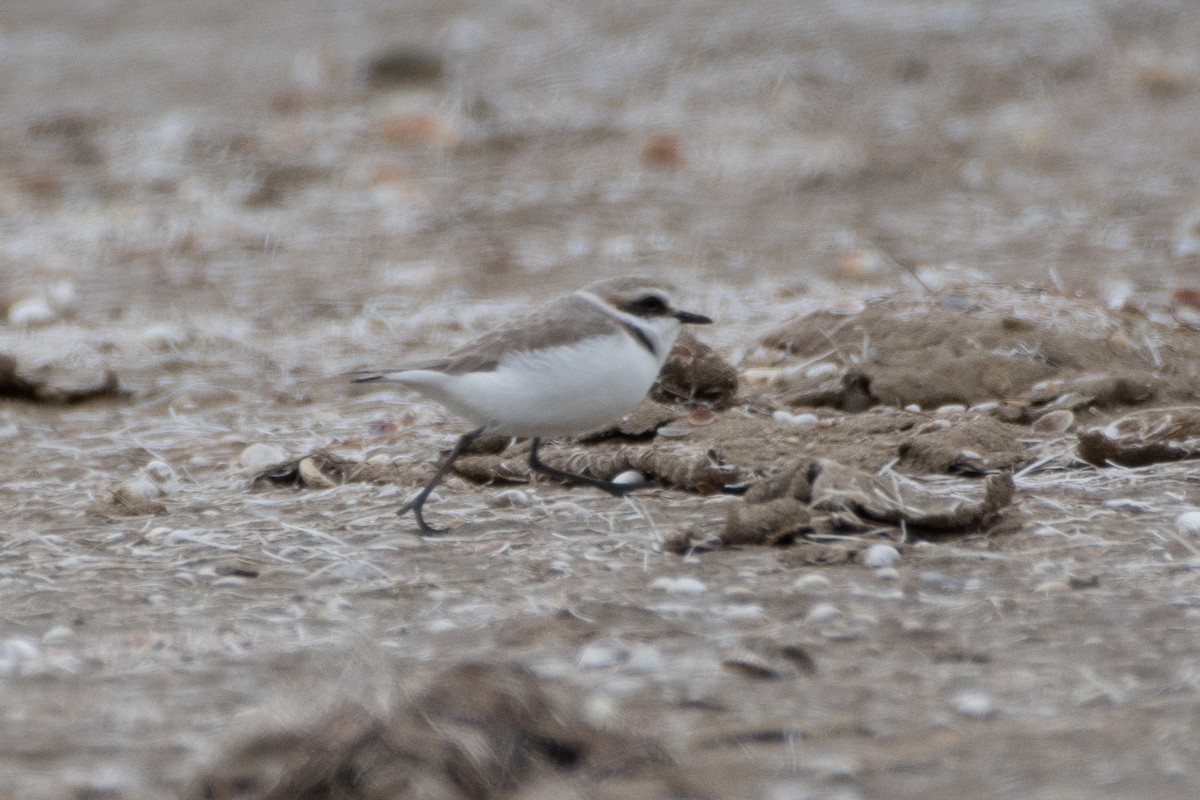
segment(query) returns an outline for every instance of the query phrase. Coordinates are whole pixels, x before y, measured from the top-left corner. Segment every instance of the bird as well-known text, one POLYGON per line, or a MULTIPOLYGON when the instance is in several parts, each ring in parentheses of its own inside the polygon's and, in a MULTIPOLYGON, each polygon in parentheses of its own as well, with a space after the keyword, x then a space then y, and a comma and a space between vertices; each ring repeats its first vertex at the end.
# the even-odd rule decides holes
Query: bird
POLYGON ((426 501, 454 463, 480 436, 491 434, 530 439, 529 468, 570 483, 591 486, 619 497, 636 486, 607 481, 545 465, 538 456, 543 439, 590 432, 620 420, 637 406, 653 386, 683 325, 712 324, 710 317, 672 307, 667 285, 645 277, 625 276, 596 281, 482 335, 442 357, 383 370, 356 371, 355 383, 394 382, 414 390, 478 427, 461 436, 423 488, 397 512, 402 515, 411 511, 423 536, 447 532, 427 524, 423 512, 426 501))

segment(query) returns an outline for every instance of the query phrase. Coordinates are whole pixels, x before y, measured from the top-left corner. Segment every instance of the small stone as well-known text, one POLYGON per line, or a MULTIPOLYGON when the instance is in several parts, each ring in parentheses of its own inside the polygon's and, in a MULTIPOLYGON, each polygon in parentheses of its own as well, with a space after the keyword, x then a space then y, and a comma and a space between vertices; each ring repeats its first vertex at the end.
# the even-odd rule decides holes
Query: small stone
POLYGON ((901 560, 901 555, 897 548, 887 544, 876 544, 869 547, 863 557, 863 563, 874 570, 893 566, 901 560))
POLYGON ((900 575, 899 571, 891 567, 884 567, 873 570, 873 575, 878 579, 891 581, 899 579, 900 575))
POLYGON ((665 661, 658 649, 648 645, 640 644, 631 648, 628 653, 624 668, 630 672, 641 674, 645 674, 661 672, 665 667, 665 661))
POLYGON ((40 295, 35 295, 15 301, 8 309, 8 321, 11 326, 20 328, 46 325, 56 321, 59 317, 58 313, 46 298, 40 295))
POLYGON ((627 470, 620 473, 612 479, 612 483, 624 485, 639 485, 646 482, 646 478, 641 472, 634 470, 627 470))
POLYGON ((578 667, 582 669, 603 669, 611 667, 625 660, 625 653, 609 645, 593 643, 586 646, 581 650, 576 661, 578 667))
POLYGON ((784 676, 772 662, 762 655, 747 648, 738 648, 727 653, 721 660, 721 666, 728 671, 749 678, 774 680, 784 676))
POLYGON ((288 454, 281 448, 275 445, 260 443, 255 443, 244 449, 238 456, 238 462, 247 473, 258 474, 270 467, 288 460, 288 454))
POLYGON ((944 591, 954 591, 961 588, 961 581, 954 577, 937 571, 927 570, 920 572, 919 579, 922 583, 933 586, 944 591))
POLYGON ((682 577, 674 580, 671 586, 666 589, 667 593, 680 594, 700 594, 708 591, 708 587, 698 579, 690 577, 682 577))
POLYGON ((810 380, 814 380, 830 376, 838 372, 839 368, 836 364, 828 362, 823 362, 808 367, 804 372, 804 377, 810 380))
POLYGON ((304 486, 316 489, 325 489, 334 487, 339 484, 324 473, 315 459, 311 457, 306 457, 299 462, 298 472, 304 486))
POLYGON ((1181 514, 1176 518, 1175 525, 1176 531, 1183 535, 1195 536, 1200 533, 1200 511, 1189 511, 1181 514))
POLYGON ((648 138, 642 147, 641 156, 642 163, 648 166, 669 169, 677 169, 686 165, 687 161, 683 151, 682 139, 676 134, 670 133, 659 133, 648 138))
POLYGON ((730 606, 720 611, 720 615, 726 619, 737 621, 756 620, 761 619, 765 616, 765 612, 762 606, 758 604, 739 604, 730 606))
POLYGON ((78 301, 76 289, 74 283, 69 280, 60 280, 49 285, 46 290, 46 296, 53 308, 60 312, 66 312, 75 308, 78 301))
POLYGON ((831 582, 826 576, 813 573, 807 573, 799 576, 792 582, 792 588, 801 592, 818 592, 826 589, 831 586, 831 582))
POLYGON ((513 508, 520 507, 526 507, 532 504, 532 499, 528 492, 519 489, 511 488, 496 493, 489 498, 489 502, 492 506, 513 508))
POLYGON ((182 327, 169 323, 157 323, 149 326, 138 334, 138 341, 148 349, 164 352, 175 350, 189 341, 189 335, 182 327))
POLYGON ((778 410, 772 413, 772 419, 781 423, 798 426, 808 426, 816 424, 818 418, 814 415, 809 413, 799 414, 795 414, 782 410, 778 410))
POLYGON ((49 629, 42 637, 43 644, 53 644, 62 642, 70 639, 74 637, 74 631, 68 626, 61 625, 49 629))
POLYGON ((956 696, 952 703, 954 710, 961 715, 968 717, 980 719, 991 717, 996 713, 993 699, 987 693, 980 691, 966 691, 956 696))
POLYGON ((1064 433, 1071 428, 1075 421, 1075 416, 1072 411, 1065 409, 1058 409, 1044 414, 1031 424, 1032 432, 1042 435, 1055 435, 1064 433))
POLYGON ((168 464, 162 461, 157 460, 149 462, 142 470, 144 476, 158 486, 162 494, 169 494, 178 490, 179 486, 175 471, 168 464))
POLYGON ((748 588, 740 586, 733 586, 725 589, 723 594, 731 600, 741 602, 753 602, 756 598, 756 594, 748 588))
POLYGON ((939 415, 945 415, 961 413, 966 411, 966 406, 962 404, 947 404, 936 408, 935 413, 939 415))
POLYGON ((123 497, 147 499, 160 498, 164 493, 161 487, 155 482, 146 476, 140 475, 121 485, 117 490, 123 497))
POLYGON ((815 624, 819 624, 832 621, 841 617, 844 613, 833 604, 821 602, 816 604, 811 607, 806 616, 806 621, 815 624))

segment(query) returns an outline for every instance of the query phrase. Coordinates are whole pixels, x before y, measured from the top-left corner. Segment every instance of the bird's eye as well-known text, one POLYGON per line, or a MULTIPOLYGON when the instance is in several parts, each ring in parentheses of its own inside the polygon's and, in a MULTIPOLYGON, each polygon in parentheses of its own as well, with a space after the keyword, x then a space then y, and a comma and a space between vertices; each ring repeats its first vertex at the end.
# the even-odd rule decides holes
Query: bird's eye
POLYGON ((657 295, 645 295, 635 300, 633 306, 637 311, 645 313, 657 313, 666 310, 667 304, 663 298, 657 295))

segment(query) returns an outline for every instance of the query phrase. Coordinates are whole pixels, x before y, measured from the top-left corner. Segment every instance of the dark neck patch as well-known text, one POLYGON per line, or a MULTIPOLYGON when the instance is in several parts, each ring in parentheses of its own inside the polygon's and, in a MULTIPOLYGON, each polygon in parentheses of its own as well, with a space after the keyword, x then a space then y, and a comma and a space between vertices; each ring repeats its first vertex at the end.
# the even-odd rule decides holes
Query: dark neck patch
POLYGON ((642 346, 653 356, 657 359, 660 356, 656 349, 653 339, 641 328, 635 324, 619 317, 613 318, 642 346))

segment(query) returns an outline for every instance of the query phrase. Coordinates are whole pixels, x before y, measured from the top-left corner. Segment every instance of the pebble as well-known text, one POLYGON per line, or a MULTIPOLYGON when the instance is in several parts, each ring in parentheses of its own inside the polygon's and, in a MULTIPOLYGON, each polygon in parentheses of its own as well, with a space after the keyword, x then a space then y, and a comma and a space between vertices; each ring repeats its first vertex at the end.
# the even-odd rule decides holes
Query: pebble
POLYGON ((124 497, 147 499, 153 499, 163 496, 164 490, 154 481, 144 475, 140 475, 121 485, 117 490, 120 495, 124 497))
POLYGON ((375 453, 364 460, 365 464, 374 468, 384 468, 392 466, 393 462, 392 458, 385 454, 381 453, 375 453))
POLYGON ((989 718, 995 714, 995 705, 991 695, 981 691, 966 691, 956 696, 952 703, 954 710, 961 715, 979 719, 989 718))
POLYGON ((798 591, 805 592, 818 592, 831 587, 831 581, 826 576, 813 573, 807 573, 799 576, 793 581, 792 588, 798 591))
POLYGON ((1031 424, 1031 430, 1035 433, 1045 435, 1065 433, 1075 422, 1075 416, 1072 411, 1065 409, 1059 409, 1044 414, 1031 424))
POLYGON ((961 413, 966 411, 966 406, 962 404, 947 404, 937 408, 935 411, 936 414, 941 415, 954 414, 961 413))
POLYGON ((625 660, 625 654, 618 649, 604 644, 589 644, 580 651, 576 661, 578 667, 582 669, 602 669, 611 667, 625 660))
POLYGON ((658 649, 649 645, 639 644, 629 650, 625 664, 625 669, 632 673, 645 674, 660 672, 665 668, 665 661, 658 649))
POLYGON ((816 424, 819 419, 814 415, 809 413, 795 414, 782 410, 777 410, 771 414, 774 421, 797 426, 808 426, 816 424))
POLYGON ((813 380, 829 376, 838 372, 839 368, 836 364, 828 362, 823 362, 814 365, 808 368, 804 372, 804 377, 808 379, 813 380))
POLYGON ((882 567, 874 570, 873 574, 877 579, 890 581, 899 579, 900 575, 899 571, 891 567, 882 567))
POLYGON ((612 479, 612 483, 627 485, 639 485, 646 482, 646 478, 641 472, 634 470, 627 470, 620 473, 612 479))
POLYGON ((245 448, 238 456, 238 462, 246 472, 258 473, 272 466, 288 460, 288 454, 281 448, 275 445, 260 443, 255 443, 245 448))
POLYGON ((496 493, 489 498, 489 503, 494 506, 499 507, 525 507, 531 505, 533 501, 529 493, 521 489, 509 488, 496 493))
POLYGON ((42 642, 46 644, 52 644, 62 642, 70 639, 74 636, 74 632, 69 626, 59 625, 48 630, 42 637, 42 642))
POLYGON ((756 598, 756 593, 747 587, 739 586, 727 587, 723 592, 725 596, 731 600, 739 602, 753 602, 756 598))
POLYGON ((805 618, 807 622, 818 624, 831 621, 837 619, 843 615, 842 611, 834 605, 830 603, 817 603, 810 608, 805 618))
POLYGON ((737 648, 726 653, 721 660, 721 666, 726 670, 743 677, 770 680, 778 679, 784 676, 778 665, 755 651, 745 648, 737 648))
POLYGON ((161 351, 171 351, 187 343, 189 338, 188 333, 181 327, 168 323, 157 323, 149 326, 141 331, 138 335, 138 340, 145 348, 161 351))
POLYGON ((50 324, 58 319, 58 314, 47 299, 39 294, 18 300, 11 305, 8 310, 8 321, 11 326, 19 328, 32 327, 50 324))
POLYGON ((708 587, 702 582, 695 578, 677 578, 664 588, 668 594, 677 595, 701 595, 708 591, 708 587))
POLYGON ((873 569, 880 569, 893 566, 901 560, 901 555, 897 548, 887 544, 876 544, 869 547, 863 557, 863 563, 873 569))
POLYGON ((1195 535, 1200 534, 1200 511, 1189 511, 1181 514, 1176 518, 1175 525, 1176 531, 1183 535, 1195 535))
POLYGON ((23 674, 31 671, 35 671, 40 667, 42 660, 42 653, 37 644, 30 640, 19 638, 10 638, 0 642, 0 677, 23 674))
POLYGON ((930 570, 926 570, 919 573, 919 579, 922 583, 934 586, 945 591, 950 591, 960 589, 962 584, 958 579, 944 573, 930 570))
POLYGON ((299 462, 298 472, 303 484, 308 487, 318 489, 326 489, 336 487, 338 483, 324 473, 315 459, 311 457, 306 457, 299 462))
POLYGON ((724 618, 730 620, 756 620, 761 619, 765 616, 765 612, 762 606, 758 604, 740 604, 736 605, 732 605, 720 610, 719 614, 724 618))
POLYGON ((78 302, 77 292, 74 283, 68 280, 60 280, 49 285, 46 289, 46 297, 53 307, 59 312, 68 311, 75 308, 78 302))

